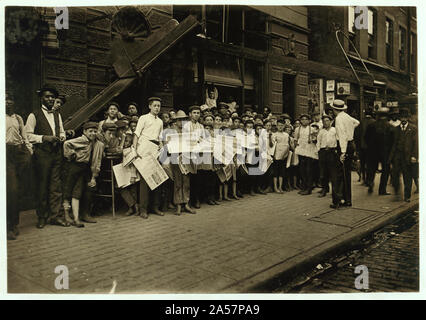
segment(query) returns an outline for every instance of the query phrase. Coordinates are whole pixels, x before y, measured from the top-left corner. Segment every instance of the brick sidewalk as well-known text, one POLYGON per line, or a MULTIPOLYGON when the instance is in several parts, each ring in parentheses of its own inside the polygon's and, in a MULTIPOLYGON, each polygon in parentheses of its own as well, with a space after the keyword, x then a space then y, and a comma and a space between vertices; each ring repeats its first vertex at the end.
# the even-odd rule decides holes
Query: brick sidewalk
MULTIPOLYGON (((353 207, 337 210, 330 209, 331 197, 318 198, 316 192, 309 196, 301 196, 295 191, 289 193, 248 196, 239 201, 234 201, 217 206, 203 205, 196 215, 175 216, 171 211, 163 217, 153 215, 147 220, 136 217, 117 216, 115 220, 109 215, 98 218, 98 224, 87 224, 83 229, 48 226, 41 230, 35 228, 36 219, 33 212, 23 213, 23 220, 31 222, 21 228, 21 234, 16 241, 8 241, 8 292, 57 293, 106 293, 110 291, 113 281, 117 281, 116 293, 199 293, 244 292, 257 281, 273 276, 278 267, 298 263, 310 257, 324 247, 339 243, 344 236, 364 230, 382 222, 394 211, 410 207, 404 202, 393 202, 391 197, 381 197, 367 194, 367 189, 354 180, 353 185, 353 207), (66 265, 70 270, 69 290, 57 291, 54 286, 55 275, 54 270, 57 265, 66 265)), ((418 201, 418 195, 413 195, 411 206, 418 201)))

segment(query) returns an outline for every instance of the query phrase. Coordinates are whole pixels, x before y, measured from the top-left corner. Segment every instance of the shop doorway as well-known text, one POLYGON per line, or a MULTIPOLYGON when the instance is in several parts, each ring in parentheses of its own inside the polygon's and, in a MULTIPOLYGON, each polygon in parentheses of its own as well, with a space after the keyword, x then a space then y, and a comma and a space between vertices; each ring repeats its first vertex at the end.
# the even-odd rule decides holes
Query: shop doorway
POLYGON ((295 113, 295 75, 285 74, 283 74, 283 107, 282 111, 283 113, 287 113, 292 119, 294 119, 295 113))

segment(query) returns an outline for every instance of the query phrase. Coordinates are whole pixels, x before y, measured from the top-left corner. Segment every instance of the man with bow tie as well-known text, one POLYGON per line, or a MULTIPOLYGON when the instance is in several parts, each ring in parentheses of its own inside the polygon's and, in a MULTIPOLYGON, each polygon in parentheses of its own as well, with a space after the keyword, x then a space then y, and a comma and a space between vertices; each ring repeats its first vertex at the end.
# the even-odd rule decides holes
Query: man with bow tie
POLYGON ((61 171, 62 155, 61 142, 65 141, 66 137, 61 116, 59 111, 54 109, 55 100, 58 96, 57 90, 53 87, 46 86, 37 91, 41 101, 41 107, 36 109, 28 117, 25 128, 29 141, 34 147, 34 163, 37 181, 38 198, 37 211, 38 220, 37 227, 41 229, 48 223, 64 226, 69 226, 59 215, 62 197, 61 186, 61 171))
POLYGON ((408 122, 410 115, 409 110, 405 109, 400 109, 400 118, 401 124, 395 128, 394 137, 394 141, 390 156, 393 171, 392 178, 392 184, 395 189, 396 197, 398 198, 400 183, 400 175, 403 174, 404 188, 404 201, 410 202, 412 185, 412 166, 418 162, 418 134, 417 127, 408 122))

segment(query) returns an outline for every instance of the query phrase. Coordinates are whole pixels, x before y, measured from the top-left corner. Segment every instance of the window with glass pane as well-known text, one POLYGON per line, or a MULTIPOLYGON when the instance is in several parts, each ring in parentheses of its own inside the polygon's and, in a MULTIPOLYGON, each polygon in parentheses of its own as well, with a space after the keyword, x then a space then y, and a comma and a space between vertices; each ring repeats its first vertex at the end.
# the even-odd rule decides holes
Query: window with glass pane
POLYGON ((386 43, 386 60, 387 64, 392 65, 393 65, 393 24, 392 20, 388 19, 387 18, 385 23, 386 27, 386 35, 385 39, 386 43))
POLYGON ((350 33, 354 33, 354 29, 355 15, 355 7, 353 6, 349 6, 348 9, 348 30, 350 33))
MULTIPOLYGON (((350 6, 349 8, 348 6, 348 24, 349 38, 353 45, 355 46, 356 44, 356 31, 354 27, 355 19, 355 8, 354 6, 350 6)), ((354 47, 350 44, 349 45, 349 51, 355 52, 355 51, 354 47)))
POLYGON ((207 5, 206 8, 206 29, 207 37, 209 37, 218 41, 222 41, 222 37, 223 33, 222 32, 224 23, 223 16, 224 6, 217 5, 215 6, 211 5, 207 5))
POLYGON ((410 50, 411 68, 411 72, 414 73, 416 72, 416 62, 417 46, 417 42, 416 35, 413 33, 411 33, 410 38, 411 36, 410 46, 410 50))
POLYGON ((402 70, 406 68, 406 29, 402 27, 400 27, 399 32, 399 61, 400 69, 402 69, 402 70))
POLYGON ((377 41, 376 33, 377 27, 376 25, 377 19, 376 20, 377 15, 375 11, 369 8, 368 13, 368 57, 374 59, 378 58, 377 57, 377 45, 376 41, 377 41))

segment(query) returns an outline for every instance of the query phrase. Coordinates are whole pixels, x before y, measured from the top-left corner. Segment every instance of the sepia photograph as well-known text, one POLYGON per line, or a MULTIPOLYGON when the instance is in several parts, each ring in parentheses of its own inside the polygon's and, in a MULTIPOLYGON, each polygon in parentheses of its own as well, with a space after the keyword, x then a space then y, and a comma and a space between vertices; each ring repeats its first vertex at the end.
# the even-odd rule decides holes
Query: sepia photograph
POLYGON ((67 6, 4 5, 4 43, 5 140, 4 237, 8 294, 99 294, 263 294, 420 293, 419 232, 418 49, 417 6, 400 6, 308 5, 204 4, 132 4, 75 6, 67 6))

